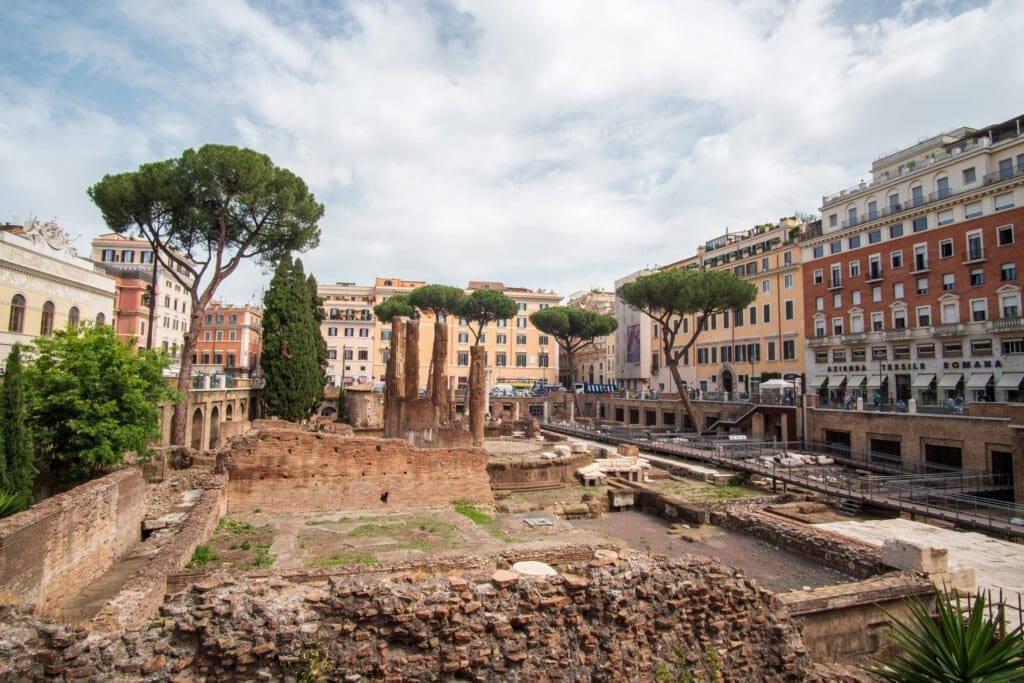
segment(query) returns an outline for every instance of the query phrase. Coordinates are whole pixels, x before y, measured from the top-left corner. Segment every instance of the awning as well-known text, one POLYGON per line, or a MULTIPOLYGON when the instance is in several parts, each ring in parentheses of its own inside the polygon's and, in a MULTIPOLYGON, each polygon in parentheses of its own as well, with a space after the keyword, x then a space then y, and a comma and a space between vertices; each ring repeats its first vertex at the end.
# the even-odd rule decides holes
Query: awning
POLYGON ((879 375, 873 375, 868 378, 867 387, 870 388, 877 388, 881 387, 883 377, 879 375))
POLYGON ((811 379, 808 384, 809 388, 817 389, 825 382, 826 376, 822 375, 820 376, 816 376, 811 379))
POLYGON ((984 389, 992 378, 993 373, 975 373, 970 375, 966 387, 970 389, 984 389))
POLYGON ((955 388, 962 378, 962 373, 955 373, 951 374, 943 374, 938 384, 938 388, 947 389, 955 388))
POLYGON ((835 389, 839 388, 842 384, 846 377, 845 375, 829 375, 829 386, 831 389, 835 389))
POLYGON ((1024 381, 1024 373, 1010 372, 1005 372, 1000 378, 996 386, 1001 389, 1005 389, 1014 390, 1018 389, 1022 381, 1024 381))
POLYGON ((865 380, 867 376, 861 375, 850 375, 847 382, 848 387, 853 388, 858 388, 865 380))
POLYGON ((935 374, 923 373, 915 376, 912 382, 911 387, 915 389, 928 389, 935 378, 935 374))

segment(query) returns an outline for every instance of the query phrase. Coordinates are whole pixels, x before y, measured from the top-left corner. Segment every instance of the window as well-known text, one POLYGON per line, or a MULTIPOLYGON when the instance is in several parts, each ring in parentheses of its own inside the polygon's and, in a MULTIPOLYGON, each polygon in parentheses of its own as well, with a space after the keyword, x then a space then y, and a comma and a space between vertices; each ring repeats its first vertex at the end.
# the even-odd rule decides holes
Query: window
POLYGON ((507 344, 507 334, 501 333, 499 333, 496 340, 498 345, 502 345, 507 344))
MULTIPOLYGON (((836 254, 841 253, 842 249, 842 245, 841 241, 837 241, 831 242, 829 246, 830 250, 830 254, 836 254)), ((854 217, 854 223, 856 222, 854 217)))
POLYGON ((819 284, 823 283, 823 269, 815 269, 813 272, 813 284, 819 284))
POLYGON ((221 330, 217 330, 216 333, 216 341, 222 341, 223 339, 223 331, 221 330))
MULTIPOLYGON (((337 350, 335 349, 328 349, 328 353, 327 357, 329 360, 333 360, 337 359, 337 350)), ((204 362, 209 362, 206 360, 204 360, 204 362)))
POLYGON ((941 226, 948 225, 953 223, 953 210, 947 210, 939 213, 937 219, 937 225, 941 226))
POLYGON ((219 325, 224 323, 224 315, 222 314, 217 314, 216 317, 216 321, 219 325))
POLYGON ((735 326, 738 327, 742 327, 744 324, 744 317, 742 309, 739 309, 734 312, 735 326))
POLYGON ((999 169, 999 180, 1005 180, 1013 177, 1013 165, 1012 158, 1000 159, 998 163, 999 169))
POLYGON ((880 255, 871 255, 868 260, 868 274, 866 279, 873 280, 881 279, 882 273, 880 255))
POLYGON ((893 329, 905 329, 907 326, 906 311, 902 309, 897 309, 893 311, 892 316, 893 329))
POLYGON ((959 308, 957 302, 945 302, 941 304, 942 318, 942 324, 953 324, 959 322, 959 308))
POLYGON ((1003 354, 1015 354, 1024 353, 1024 339, 1011 339, 1002 341, 1002 350, 1003 354))
POLYGON ((208 341, 207 342, 211 341, 211 331, 208 330, 204 332, 204 341, 208 341))
POLYGON ((829 226, 832 227, 836 227, 838 224, 838 219, 837 214, 830 214, 829 217, 829 226))
POLYGON ((861 293, 858 289, 857 291, 852 292, 852 305, 861 305, 861 293))
POLYGON ((359 349, 357 356, 358 360, 365 361, 369 359, 369 349, 359 349))
POLYGON ((540 352, 538 356, 538 366, 544 368, 549 367, 549 353, 540 352))
POLYGON ((459 351, 457 354, 457 364, 460 366, 469 366, 469 355, 468 351, 459 351))
POLYGON ((885 347, 872 347, 871 352, 872 360, 883 360, 887 359, 888 355, 888 349, 885 347))
POLYGON ((763 257, 761 261, 761 270, 764 271, 768 271, 770 266, 769 265, 769 261, 768 257, 763 257))
POLYGON ((893 360, 909 360, 911 357, 910 345, 904 346, 895 346, 893 349, 893 360))
POLYGON ((55 307, 53 303, 47 300, 42 309, 42 313, 40 329, 40 336, 49 336, 52 334, 53 330, 55 311, 55 307))
POLYGON ((970 233, 966 236, 967 250, 967 261, 981 260, 984 256, 982 242, 982 236, 980 232, 973 232, 975 233, 970 233))
POLYGON ((965 205, 964 210, 966 219, 973 219, 982 215, 982 205, 980 201, 976 201, 965 205))
POLYGON ((237 316, 236 314, 232 314, 231 316, 230 314, 229 322, 232 324, 237 324, 237 316))
POLYGON ((723 363, 733 361, 731 356, 732 352, 732 347, 727 345, 721 347, 720 352, 721 360, 723 363))
POLYGON ((517 319, 517 328, 527 328, 527 318, 523 316, 519 316, 517 319))
POLYGON ((916 308, 917 322, 917 326, 922 327, 929 327, 931 324, 931 306, 920 306, 916 308))
POLYGON ((762 293, 770 293, 771 289, 771 285, 770 280, 766 279, 762 281, 762 293))
POLYGON ((787 300, 784 302, 785 312, 784 316, 785 320, 793 320, 795 316, 794 307, 794 300, 787 300))
POLYGON ((541 346, 545 346, 549 344, 549 337, 546 335, 539 335, 538 340, 538 344, 541 346))
POLYGON ((860 264, 859 259, 855 261, 851 261, 849 265, 849 273, 851 278, 860 276, 860 264))
POLYGON ((391 338, 391 330, 382 330, 381 333, 381 340, 384 341, 389 341, 391 338))
POLYGON ((521 301, 518 305, 520 311, 526 311, 527 309, 527 304, 522 302, 521 301))
POLYGON ((856 235, 852 236, 848 239, 848 244, 850 249, 860 248, 861 244, 861 235, 856 235))
POLYGON ((8 327, 8 331, 19 333, 23 332, 26 303, 25 297, 20 294, 17 294, 12 297, 11 304, 8 327))
MULTIPOLYGON (((214 352, 213 360, 214 364, 219 365, 223 364, 223 353, 219 351, 214 352)), ((166 349, 167 341, 163 342, 165 347, 164 351, 168 350, 166 349)))
POLYGON ((920 359, 924 359, 935 358, 935 347, 934 343, 926 343, 924 344, 917 344, 916 349, 917 357, 920 359))
POLYGON ((948 177, 941 177, 936 180, 936 194, 937 198, 947 198, 950 194, 949 181, 948 177))
POLYGON ((846 353, 845 349, 838 349, 832 351, 832 362, 846 362, 846 353))
POLYGON ((211 357, 209 352, 203 352, 202 355, 202 364, 210 364, 211 357))
POLYGON ((766 356, 768 361, 776 361, 776 343, 773 341, 767 341, 767 347, 766 356))
POLYGON ((864 333, 864 319, 862 314, 856 313, 858 314, 851 314, 850 319, 850 329, 851 333, 864 333))
POLYGON ((872 302, 882 302, 882 290, 881 286, 872 287, 872 302))
MULTIPOLYGON (((507 320, 505 319, 500 319, 496 321, 496 326, 499 328, 505 328, 507 325, 507 320)), ((463 324, 465 323, 460 323, 463 324)))
POLYGON ((357 336, 364 338, 368 338, 369 336, 369 329, 367 328, 360 328, 359 331, 359 335, 357 336))
POLYGON ((469 343, 469 334, 466 332, 458 332, 458 343, 469 343))
POLYGON ((904 298, 904 286, 902 282, 898 282, 893 284, 893 292, 894 298, 899 299, 904 298))
POLYGON ((817 259, 823 257, 824 253, 824 247, 819 245, 813 248, 813 258, 817 259))
POLYGON ((943 290, 946 291, 953 290, 955 287, 955 275, 951 273, 946 273, 948 274, 943 274, 943 290))
POLYGON ((987 318, 987 300, 983 299, 970 300, 971 320, 976 322, 985 321, 987 318))
POLYGON ((857 211, 856 207, 849 207, 848 210, 848 214, 847 225, 856 225, 857 221, 857 211))
POLYGON ((844 319, 840 317, 836 317, 832 319, 832 326, 833 334, 838 335, 842 335, 844 328, 844 319))
POLYGON ((928 264, 927 245, 923 244, 914 246, 914 270, 919 272, 928 270, 928 264))
POLYGON ((949 239, 939 241, 939 254, 940 258, 949 258, 953 256, 953 240, 949 239))
POLYGON ((1014 207, 1013 193, 1004 193, 1006 194, 997 195, 994 200, 995 211, 1008 209, 1014 207))
POLYGON ((115 262, 117 259, 116 255, 116 251, 112 249, 104 249, 102 252, 102 262, 115 262))
POLYGON ((516 334, 516 345, 526 345, 527 341, 527 334, 516 334))
POLYGON ((796 360, 796 349, 795 340, 783 340, 783 360, 796 360))
POLYGON ((527 353, 516 353, 516 367, 526 367, 527 363, 527 353))
POLYGON ((830 287, 838 287, 842 286, 841 269, 841 264, 835 264, 830 267, 830 287))
MULTIPOLYGON (((725 310, 722 314, 723 322, 723 328, 728 329, 730 326, 730 312, 725 310)), ((655 333, 655 337, 656 335, 658 333, 655 333)))
POLYGON ((997 242, 998 246, 1006 246, 1014 243, 1014 236, 1013 225, 1005 225, 997 228, 997 242))
POLYGON ((744 266, 741 264, 734 267, 734 274, 738 277, 743 277, 745 273, 744 266))
POLYGON ((750 262, 746 264, 746 275, 753 275, 757 273, 757 262, 750 262))
POLYGON ((891 265, 894 269, 903 267, 903 255, 901 250, 891 252, 891 265))
POLYGON ((884 314, 881 312, 872 312, 871 317, 872 331, 879 331, 883 330, 884 326, 884 314))
POLYGON ((974 167, 963 169, 962 173, 963 183, 965 185, 973 183, 976 181, 976 172, 974 167))
POLYGON ((1015 263, 1008 263, 1006 264, 1002 264, 1001 269, 1001 277, 1002 281, 1011 281, 1016 280, 1016 270, 1015 263))
POLYGON ((903 236, 903 228, 902 223, 893 225, 889 227, 889 235, 890 239, 894 239, 903 236))
POLYGON ((788 274, 784 276, 784 288, 789 289, 793 288, 794 279, 792 274, 788 274))
POLYGON ((975 268, 970 270, 970 283, 972 287, 984 285, 984 270, 981 268, 975 268))
POLYGON ((343 336, 348 337, 353 337, 354 335, 354 328, 349 327, 345 327, 347 328, 344 328, 344 332, 343 336))
MULTIPOLYGON (((749 322, 752 326, 757 324, 757 306, 750 306, 748 313, 749 313, 749 322)), ((742 318, 742 311, 737 311, 737 322, 742 318)))
POLYGON ((928 277, 917 278, 916 293, 919 295, 924 295, 928 293, 928 277))
POLYGON ((823 317, 814 321, 815 337, 825 337, 827 334, 825 327, 825 321, 823 317))
POLYGON ((963 356, 962 343, 960 342, 948 342, 942 344, 943 352, 943 357, 954 357, 958 358, 963 356))
POLYGON ((763 304, 762 309, 762 318, 763 322, 767 324, 771 322, 770 309, 770 304, 763 304))
POLYGON ((839 309, 837 308, 842 308, 842 292, 838 292, 833 294, 833 307, 839 309))
POLYGON ((852 362, 866 362, 866 349, 861 348, 859 349, 853 349, 851 353, 851 358, 852 362))
POLYGON ((881 230, 874 230, 868 233, 868 240, 869 244, 873 244, 881 242, 881 230))
POLYGON ((507 365, 507 354, 504 352, 496 352, 496 366, 503 367, 507 365))
POLYGON ((927 216, 923 217, 917 218, 912 221, 913 232, 919 232, 927 230, 927 216))
POLYGON ((792 252, 788 251, 783 254, 783 262, 784 266, 788 266, 792 265, 792 252))
POLYGON ((992 356, 992 339, 977 339, 975 340, 971 340, 970 345, 971 354, 974 356, 992 356))

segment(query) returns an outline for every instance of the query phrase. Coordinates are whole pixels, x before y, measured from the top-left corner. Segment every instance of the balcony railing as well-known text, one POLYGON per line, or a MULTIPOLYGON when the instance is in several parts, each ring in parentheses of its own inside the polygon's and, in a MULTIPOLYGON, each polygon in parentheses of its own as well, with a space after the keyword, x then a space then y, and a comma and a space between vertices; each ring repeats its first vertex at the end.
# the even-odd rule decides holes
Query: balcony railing
POLYGON ((932 335, 937 337, 952 336, 959 336, 963 334, 963 326, 959 323, 954 323, 950 324, 945 324, 932 327, 932 335))
POLYGON ((846 335, 842 339, 842 343, 847 344, 851 344, 860 343, 866 341, 867 337, 867 333, 851 333, 846 335))
POLYGON ((1024 329, 1024 317, 1012 317, 1010 318, 1003 318, 990 321, 990 329, 993 331, 998 331, 1019 330, 1024 329))
POLYGON ((883 334, 883 339, 887 340, 900 339, 904 338, 910 335, 910 329, 905 327, 885 331, 883 334))
POLYGON ((883 279, 883 270, 879 267, 876 268, 870 268, 866 275, 865 282, 869 282, 883 279))
POLYGON ((967 252, 965 262, 979 261, 984 259, 984 253, 982 249, 978 248, 974 249, 971 249, 967 252))

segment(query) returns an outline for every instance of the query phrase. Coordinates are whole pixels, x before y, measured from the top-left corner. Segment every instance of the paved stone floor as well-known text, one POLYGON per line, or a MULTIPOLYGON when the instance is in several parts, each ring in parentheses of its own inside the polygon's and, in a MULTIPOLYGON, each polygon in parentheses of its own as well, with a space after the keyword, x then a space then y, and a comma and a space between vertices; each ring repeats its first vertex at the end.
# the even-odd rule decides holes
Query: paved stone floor
POLYGON ((996 539, 979 533, 952 530, 905 519, 885 519, 857 522, 836 522, 818 525, 833 532, 880 547, 887 538, 897 538, 934 547, 946 547, 949 551, 949 563, 951 568, 974 568, 978 587, 996 590, 1001 589, 1024 594, 1024 545, 996 539))

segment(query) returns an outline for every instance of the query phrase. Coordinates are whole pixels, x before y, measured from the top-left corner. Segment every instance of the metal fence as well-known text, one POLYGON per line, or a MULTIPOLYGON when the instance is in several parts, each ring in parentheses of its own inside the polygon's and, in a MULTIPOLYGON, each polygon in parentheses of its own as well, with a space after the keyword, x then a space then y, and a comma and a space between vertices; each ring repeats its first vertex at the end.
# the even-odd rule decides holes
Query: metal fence
POLYGON ((984 609, 985 617, 998 622, 1000 639, 1005 637, 1007 633, 1020 626, 1024 621, 1024 597, 1021 593, 1007 589, 1000 588, 995 591, 988 589, 962 594, 956 591, 953 592, 962 600, 961 610, 964 614, 970 611, 977 600, 979 594, 983 595, 985 599, 984 609))

